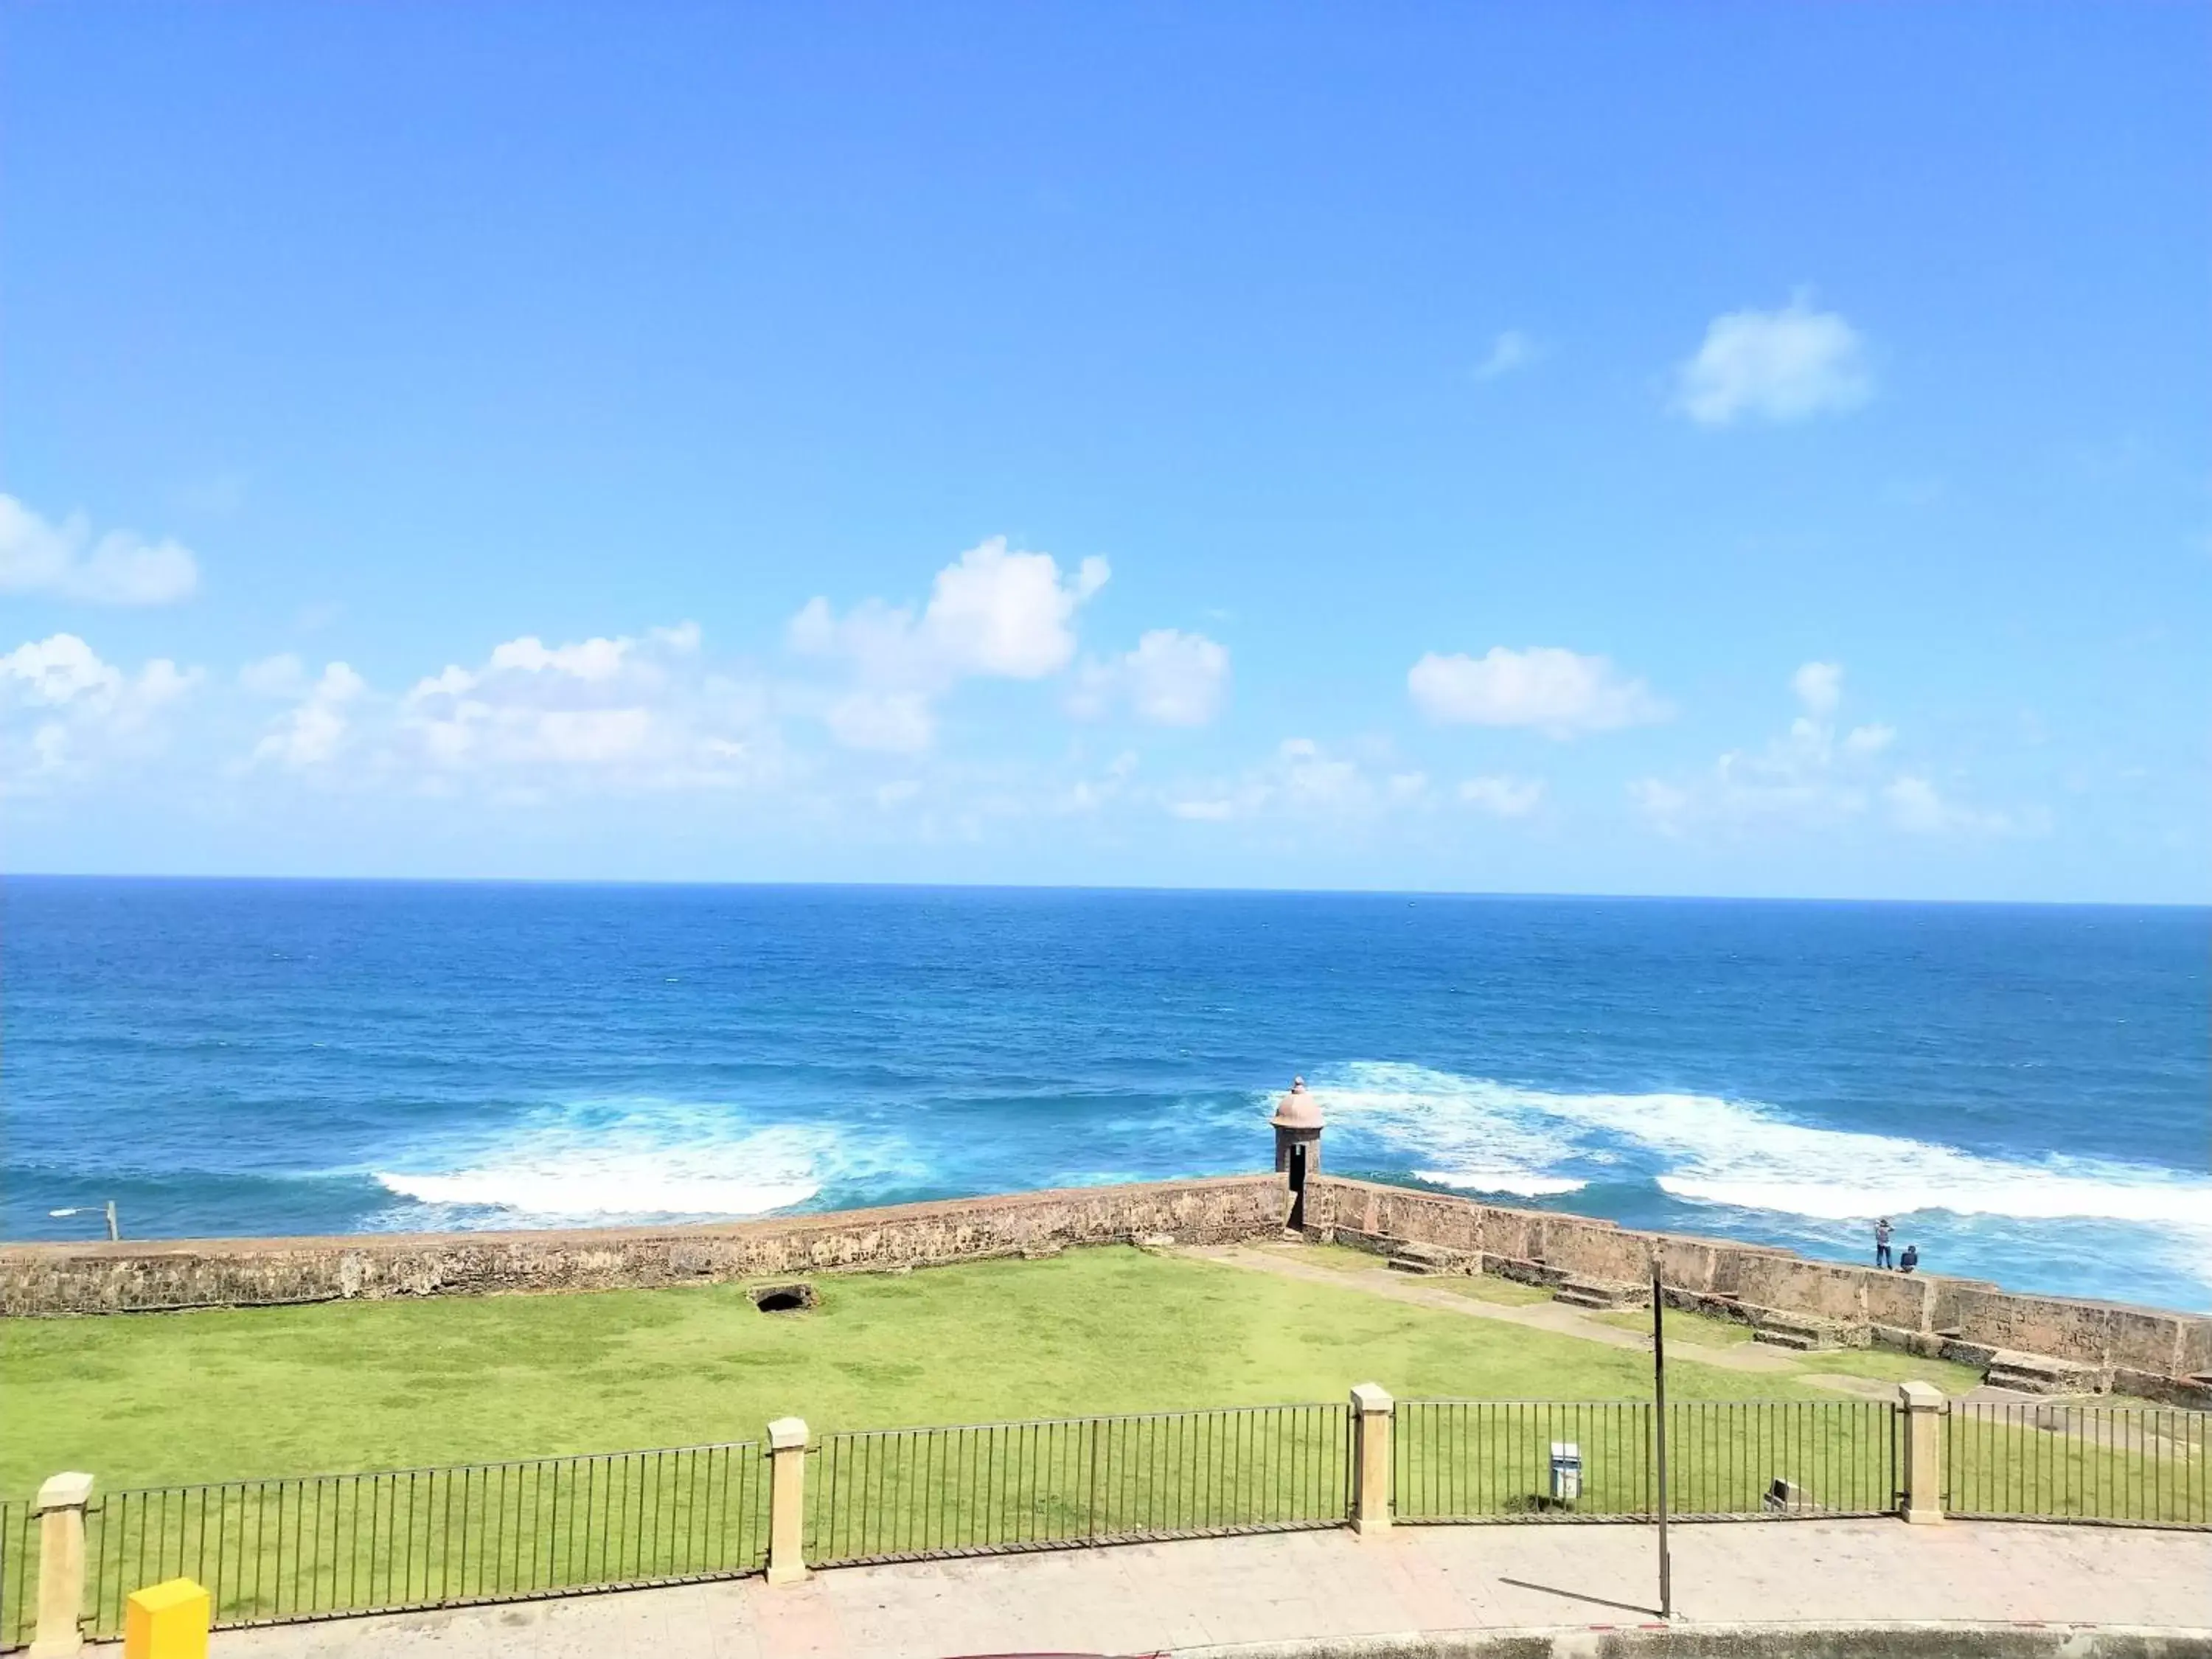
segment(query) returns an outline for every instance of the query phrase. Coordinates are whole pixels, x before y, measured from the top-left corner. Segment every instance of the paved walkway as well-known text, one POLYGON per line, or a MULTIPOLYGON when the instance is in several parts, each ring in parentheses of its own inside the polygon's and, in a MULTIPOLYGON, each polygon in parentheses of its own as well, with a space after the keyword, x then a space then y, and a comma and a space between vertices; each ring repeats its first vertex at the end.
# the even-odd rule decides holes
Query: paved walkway
MULTIPOLYGON (((1571 1525, 1401 1528, 1364 1541, 1344 1529, 840 1570, 775 1589, 758 1580, 218 1634, 212 1659, 945 1659, 945 1656, 1060 1651, 1136 1654, 1218 1644, 1521 1626, 1634 1626, 1655 1620, 1655 1535, 1645 1526, 1571 1525)), ((1875 1522, 1753 1522, 1674 1528, 1675 1605, 1682 1620, 1700 1624, 2039 1621, 2212 1630, 2212 1534, 1990 1522, 1919 1527, 1875 1522)))

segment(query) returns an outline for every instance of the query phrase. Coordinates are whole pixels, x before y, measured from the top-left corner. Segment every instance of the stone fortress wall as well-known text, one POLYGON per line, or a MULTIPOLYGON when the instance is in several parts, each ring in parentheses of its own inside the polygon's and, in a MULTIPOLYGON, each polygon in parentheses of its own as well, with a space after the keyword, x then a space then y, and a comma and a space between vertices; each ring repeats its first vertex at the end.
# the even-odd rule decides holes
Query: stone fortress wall
POLYGON ((2212 1317, 2091 1300, 2008 1292, 1986 1281, 1808 1260, 1786 1249, 1632 1230, 1592 1217, 1496 1206, 1451 1195, 1321 1176, 1307 1195, 1309 1232, 1392 1255, 1411 1245, 1432 1269, 1489 1273, 1552 1286, 1565 1298, 1602 1305, 1648 1304, 1650 1265, 1656 1254, 1668 1304, 1746 1322, 1761 1336, 1793 1346, 1885 1346, 1985 1367, 1992 1381, 2042 1392, 2102 1392, 2114 1388, 2185 1405, 2212 1406, 2212 1317))
MULTIPOLYGON (((0 1316, 68 1316, 431 1296, 636 1288, 830 1272, 890 1271, 1115 1243, 1221 1243, 1278 1237, 1291 1209, 1282 1173, 1048 1191, 703 1225, 301 1238, 0 1245, 0 1316)), ((2123 1390, 2180 1404, 2212 1405, 2212 1318, 2106 1303, 2006 1292, 1985 1282, 1809 1261, 1785 1249, 1631 1230, 1590 1218, 1493 1206, 1455 1196, 1316 1173, 1305 1181, 1303 1235, 1375 1249, 1423 1271, 1494 1273, 1549 1286, 1564 1299, 1609 1306, 1645 1302, 1655 1252, 1669 1303, 1746 1321, 1765 1339, 1798 1346, 1884 1345, 1986 1366, 1992 1381, 2051 1392, 2123 1390)))

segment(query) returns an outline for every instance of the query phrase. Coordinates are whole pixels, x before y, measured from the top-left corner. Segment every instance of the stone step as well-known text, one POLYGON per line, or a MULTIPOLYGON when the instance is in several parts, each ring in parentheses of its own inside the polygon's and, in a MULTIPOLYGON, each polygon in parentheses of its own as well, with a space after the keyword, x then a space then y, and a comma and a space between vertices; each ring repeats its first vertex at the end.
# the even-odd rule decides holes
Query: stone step
POLYGON ((2095 1394, 2104 1392, 2108 1382, 2100 1367, 2079 1362, 2001 1349, 1995 1352, 1989 1362, 1984 1381, 1989 1386, 2044 1395, 2095 1394))
POLYGON ((1490 1274, 1539 1287, 1555 1291, 1575 1276, 1565 1268, 1550 1266, 1541 1261, 1500 1255, 1490 1255, 1483 1258, 1482 1271, 1490 1274))
POLYGON ((1389 1259, 1388 1266, 1395 1271, 1422 1276, 1460 1272, 1467 1254, 1443 1247, 1415 1243, 1402 1245, 1389 1259))
POLYGON ((1825 1351, 1845 1346, 1845 1328, 1833 1321, 1775 1308, 1745 1308, 1753 1325, 1753 1340, 1800 1352, 1825 1351))
POLYGON ((1649 1304, 1649 1287, 1632 1283, 1570 1278, 1554 1291, 1553 1300, 1574 1307, 1603 1310, 1645 1306, 1649 1304))

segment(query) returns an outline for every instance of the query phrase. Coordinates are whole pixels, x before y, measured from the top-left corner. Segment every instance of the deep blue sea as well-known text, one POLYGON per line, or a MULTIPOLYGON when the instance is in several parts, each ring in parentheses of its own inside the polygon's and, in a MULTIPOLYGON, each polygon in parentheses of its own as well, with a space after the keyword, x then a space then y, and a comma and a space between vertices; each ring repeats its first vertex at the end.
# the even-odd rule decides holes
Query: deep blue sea
POLYGON ((1303 1072, 1323 1098, 1332 1170, 1858 1258, 1874 1215, 1890 1214, 1929 1267, 2067 1293, 2212 1308, 2212 1049, 2207 1010, 2212 914, 2203 909, 1106 891, 10 878, 0 885, 0 1232, 15 1238, 91 1236, 98 1219, 51 1212, 116 1200, 126 1236, 334 1232, 720 1217, 1265 1167, 1271 1097, 1303 1072))

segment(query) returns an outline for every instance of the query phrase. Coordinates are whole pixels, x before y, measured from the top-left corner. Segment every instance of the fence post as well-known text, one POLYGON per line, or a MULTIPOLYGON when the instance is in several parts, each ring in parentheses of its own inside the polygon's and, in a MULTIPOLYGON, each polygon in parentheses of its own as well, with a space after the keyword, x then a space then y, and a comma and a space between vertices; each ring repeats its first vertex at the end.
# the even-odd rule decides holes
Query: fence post
POLYGON ((1391 1443, 1395 1406, 1391 1395, 1376 1383, 1364 1383, 1351 1389, 1354 1431, 1353 1459, 1352 1526, 1362 1537, 1390 1528, 1393 1466, 1391 1443))
POLYGON ((71 1472, 55 1474, 44 1482, 36 1498, 35 1511, 40 1517, 40 1547, 36 1634, 29 1651, 32 1659, 72 1659, 83 1646, 80 1624, 85 1583, 85 1516, 94 1484, 92 1474, 71 1472))
POLYGON ((1903 1520, 1914 1524, 1938 1523, 1943 1520, 1939 1436, 1946 1404, 1942 1392, 1925 1382, 1906 1382, 1899 1386, 1899 1408, 1905 1415, 1903 1520))
POLYGON ((766 1582, 775 1586, 804 1581, 809 1575, 805 1561, 805 1475, 809 1430, 804 1419, 789 1417, 771 1421, 768 1426, 771 1462, 769 1550, 766 1582))

